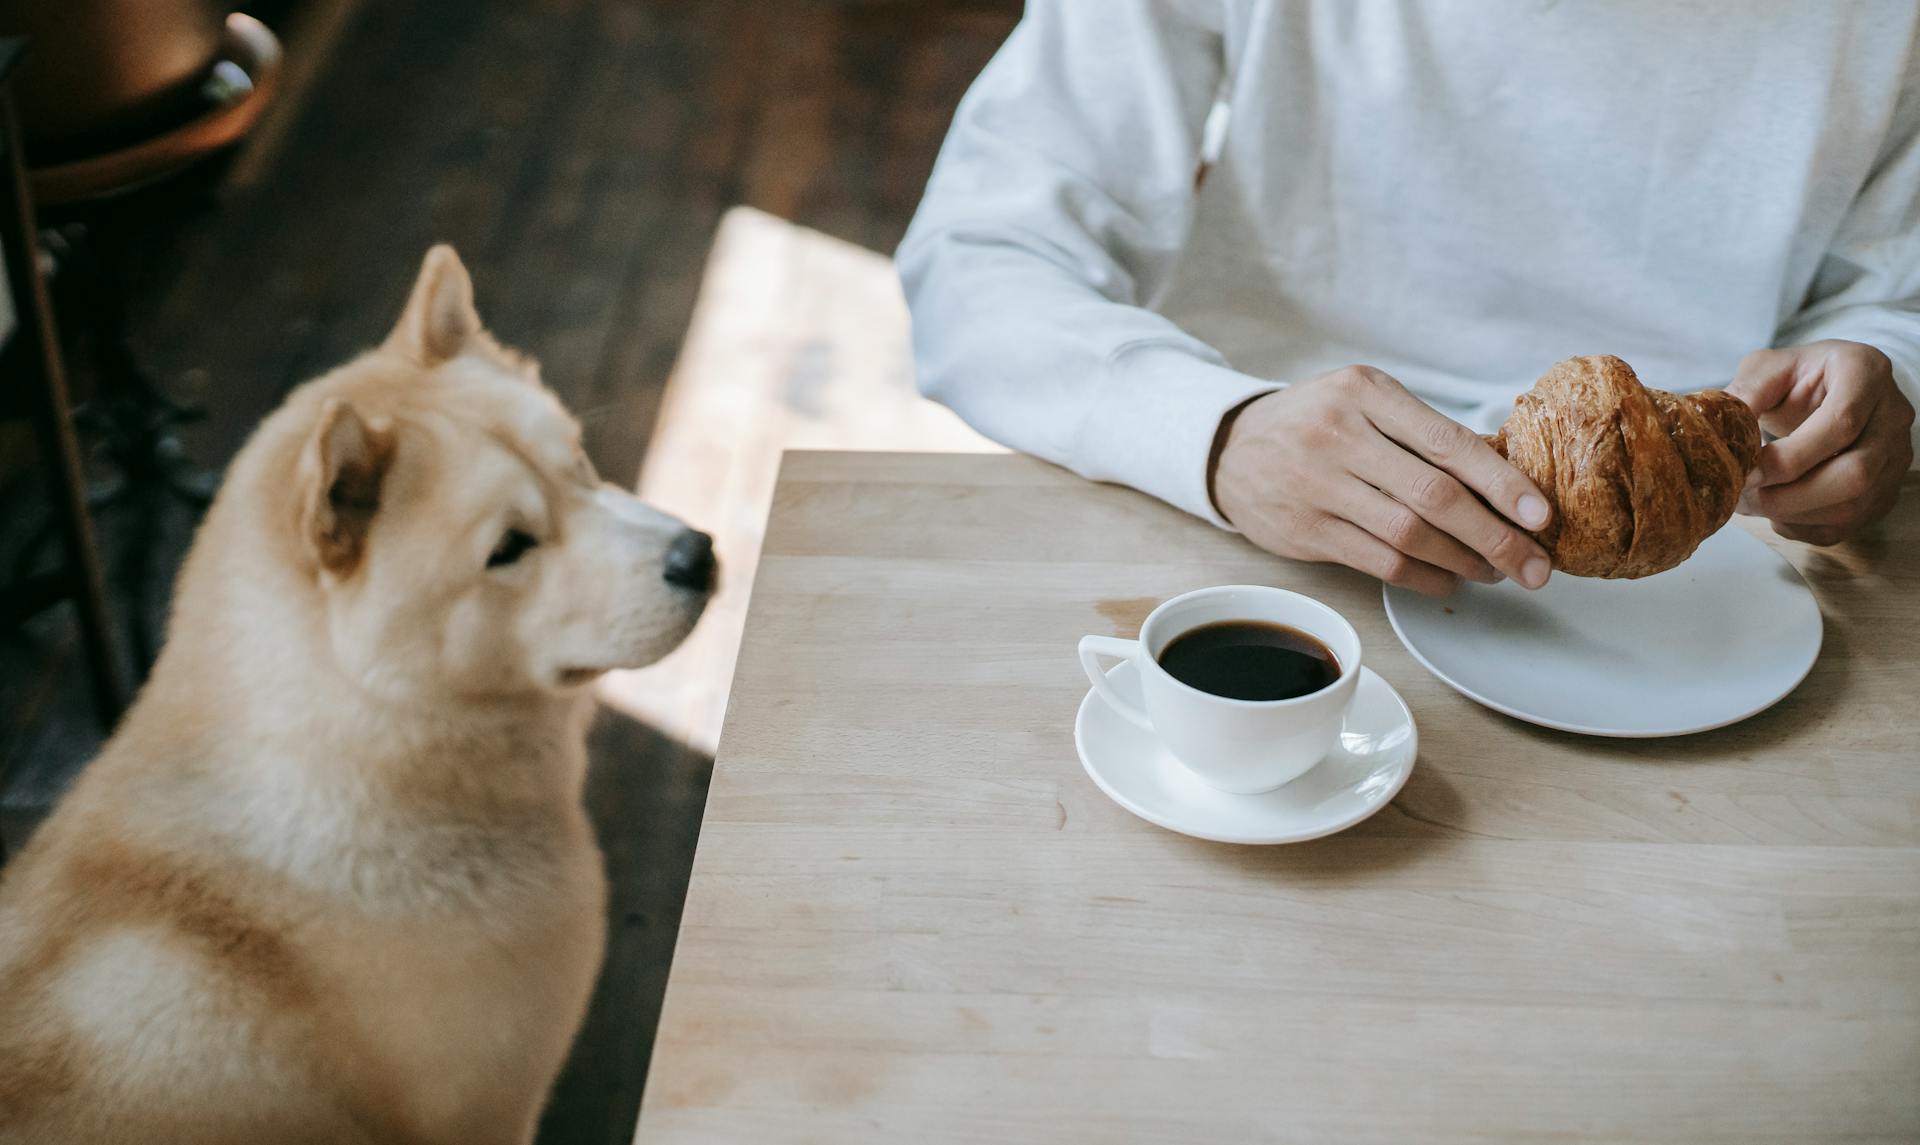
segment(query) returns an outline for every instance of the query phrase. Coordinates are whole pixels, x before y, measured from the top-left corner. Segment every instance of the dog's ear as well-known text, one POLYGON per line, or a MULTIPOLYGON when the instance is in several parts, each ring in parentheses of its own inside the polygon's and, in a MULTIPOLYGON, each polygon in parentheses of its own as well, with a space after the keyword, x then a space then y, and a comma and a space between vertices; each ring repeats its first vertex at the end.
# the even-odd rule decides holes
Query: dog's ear
POLYGON ((428 250, 408 301, 394 329, 384 343, 385 348, 402 353, 425 366, 434 366, 458 356, 484 329, 474 305, 470 276, 452 247, 443 243, 428 250))
POLYGON ((335 575, 349 574, 363 557, 368 533, 378 507, 382 484, 392 462, 395 441, 392 432, 371 427, 349 402, 337 398, 327 400, 300 461, 301 529, 307 545, 319 567, 335 575))

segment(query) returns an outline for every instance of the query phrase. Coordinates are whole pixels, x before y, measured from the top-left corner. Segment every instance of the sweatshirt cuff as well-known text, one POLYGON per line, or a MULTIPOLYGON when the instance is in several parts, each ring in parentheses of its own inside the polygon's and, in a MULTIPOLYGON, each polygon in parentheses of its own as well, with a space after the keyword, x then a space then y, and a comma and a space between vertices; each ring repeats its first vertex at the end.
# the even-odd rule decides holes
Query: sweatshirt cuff
POLYGON ((1126 484, 1223 528, 1232 528, 1213 506, 1208 490, 1207 467, 1222 417, 1241 403, 1278 388, 1274 383, 1242 374, 1179 345, 1148 343, 1121 349, 1108 360, 1106 383, 1098 387, 1075 444, 1075 469, 1088 478, 1126 484))

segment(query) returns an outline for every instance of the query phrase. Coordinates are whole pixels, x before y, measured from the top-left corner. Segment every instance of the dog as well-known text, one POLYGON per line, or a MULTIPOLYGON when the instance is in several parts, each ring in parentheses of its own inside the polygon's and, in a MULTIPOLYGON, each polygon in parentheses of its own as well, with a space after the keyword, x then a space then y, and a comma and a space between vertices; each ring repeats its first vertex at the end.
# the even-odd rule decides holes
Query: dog
POLYGON ((119 729, 0 879, 0 1142, 31 1144, 527 1143, 585 1010, 603 952, 605 892, 601 858, 582 805, 590 681, 608 669, 646 665, 678 646, 701 616, 716 574, 710 539, 595 476, 578 429, 527 359, 501 346, 480 324, 466 268, 444 245, 429 251, 399 322, 380 347, 295 390, 237 454, 181 570, 162 657, 119 729))

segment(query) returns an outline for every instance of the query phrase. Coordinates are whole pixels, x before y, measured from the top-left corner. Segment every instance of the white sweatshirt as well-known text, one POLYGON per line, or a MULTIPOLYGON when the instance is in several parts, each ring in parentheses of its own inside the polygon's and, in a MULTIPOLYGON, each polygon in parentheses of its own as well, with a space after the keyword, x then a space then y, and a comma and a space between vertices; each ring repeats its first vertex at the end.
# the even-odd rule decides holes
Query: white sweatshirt
POLYGON ((1026 16, 962 103, 898 262, 913 313, 920 386, 989 436, 1093 478, 1129 484, 1215 522, 1204 471, 1222 413, 1254 394, 1352 362, 1383 368, 1446 414, 1487 431, 1545 368, 1571 354, 1616 353, 1650 385, 1681 391, 1725 384, 1747 351, 1834 337, 1870 343, 1891 356, 1903 391, 1920 403, 1920 0, 1029 0, 1026 16), (1209 133, 1219 151, 1196 191, 1196 171, 1209 133))

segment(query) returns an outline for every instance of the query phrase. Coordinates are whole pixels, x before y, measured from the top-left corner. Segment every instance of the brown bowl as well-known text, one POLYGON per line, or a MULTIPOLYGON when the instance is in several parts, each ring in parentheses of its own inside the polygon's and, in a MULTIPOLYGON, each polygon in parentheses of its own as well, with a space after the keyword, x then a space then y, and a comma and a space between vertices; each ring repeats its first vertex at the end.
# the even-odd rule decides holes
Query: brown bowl
POLYGON ((96 155, 32 169, 28 174, 33 196, 40 206, 55 206, 131 191, 179 172, 241 140, 253 127, 272 95, 281 62, 281 45, 274 33, 256 19, 240 12, 227 15, 217 59, 237 66, 252 85, 212 104, 198 115, 165 132, 132 145, 96 155))
POLYGON ((30 157, 65 158, 150 134, 195 106, 197 84, 221 52, 225 0, 0 0, 0 31, 25 37, 30 44, 15 81, 17 105, 30 157))

